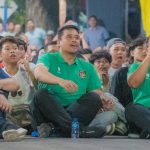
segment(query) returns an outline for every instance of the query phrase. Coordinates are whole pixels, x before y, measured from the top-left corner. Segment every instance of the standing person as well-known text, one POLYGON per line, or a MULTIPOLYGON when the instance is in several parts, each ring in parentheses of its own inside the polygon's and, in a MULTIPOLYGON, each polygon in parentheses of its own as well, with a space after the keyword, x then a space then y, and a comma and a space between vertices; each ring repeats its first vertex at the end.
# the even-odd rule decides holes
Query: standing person
POLYGON ((4 24, 0 23, 0 36, 5 36, 6 35, 6 31, 5 33, 3 25, 4 24))
POLYGON ((44 47, 44 41, 46 37, 46 33, 43 29, 39 28, 36 28, 34 23, 33 20, 29 19, 27 22, 27 30, 26 35, 28 39, 28 41, 30 45, 34 45, 38 47, 38 49, 40 49, 44 47))
POLYGON ((14 27, 15 27, 13 22, 12 21, 8 21, 7 24, 7 31, 5 36, 15 36, 14 27))
POLYGON ((22 25, 20 24, 15 24, 14 28, 15 36, 19 37, 23 32, 22 31, 22 25))
POLYGON ((109 36, 109 34, 107 30, 103 27, 98 25, 98 20, 96 16, 94 15, 90 16, 88 19, 88 23, 90 27, 84 32, 84 36, 85 40, 91 49, 94 50, 98 47, 104 47, 106 44, 106 40, 108 40, 109 36))
POLYGON ((135 45, 132 47, 131 54, 133 56, 134 60, 134 62, 130 67, 128 71, 128 83, 131 88, 133 97, 133 103, 129 104, 126 108, 126 117, 129 123, 135 124, 137 127, 141 129, 140 138, 150 138, 150 92, 149 88, 150 82, 150 40, 148 43, 148 48, 145 42, 141 45, 137 46, 135 45))
POLYGON ((58 38, 60 47, 60 51, 55 53, 47 53, 41 56, 38 61, 37 66, 34 72, 35 76, 39 82, 39 91, 35 95, 34 99, 32 103, 32 111, 37 127, 39 133, 41 137, 46 137, 50 135, 51 127, 47 123, 51 122, 56 126, 58 126, 65 136, 69 136, 71 132, 71 124, 72 118, 78 118, 80 123, 80 137, 92 137, 99 138, 103 136, 105 132, 105 129, 101 127, 86 127, 94 118, 99 110, 102 106, 100 95, 101 91, 101 83, 94 68, 90 63, 86 62, 82 59, 76 57, 76 53, 79 47, 80 43, 79 29, 73 25, 67 25, 58 30, 58 38))
POLYGON ((110 80, 111 80, 115 72, 122 67, 123 63, 125 62, 126 54, 127 53, 126 50, 126 44, 122 39, 118 38, 113 38, 109 40, 107 44, 107 48, 112 57, 111 68, 110 66, 109 72, 110 80))

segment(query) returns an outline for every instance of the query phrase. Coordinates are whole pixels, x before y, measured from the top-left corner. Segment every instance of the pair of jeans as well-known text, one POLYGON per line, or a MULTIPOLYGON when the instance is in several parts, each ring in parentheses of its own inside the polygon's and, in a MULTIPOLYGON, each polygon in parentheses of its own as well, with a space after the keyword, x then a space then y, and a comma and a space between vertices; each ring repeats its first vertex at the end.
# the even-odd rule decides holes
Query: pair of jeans
POLYGON ((108 124, 109 125, 113 123, 116 123, 118 119, 118 117, 116 113, 112 111, 103 111, 105 112, 98 113, 89 125, 91 127, 102 127, 106 128, 108 124))
POLYGON ((125 115, 128 122, 134 124, 139 128, 143 130, 148 130, 146 131, 150 132, 150 108, 148 108, 142 105, 138 104, 130 104, 126 107, 125 111, 125 115))
POLYGON ((13 129, 17 129, 20 127, 12 123, 6 119, 6 115, 5 112, 4 112, 0 110, 0 138, 2 138, 2 132, 6 130, 13 129))
POLYGON ((47 89, 42 89, 37 91, 31 104, 31 110, 36 126, 38 126, 43 123, 47 123, 50 122, 59 127, 60 127, 61 131, 65 132, 66 133, 70 133, 71 129, 71 126, 72 118, 78 118, 81 125, 82 124, 84 126, 88 126, 89 124, 94 118, 99 110, 102 107, 102 103, 99 95, 94 92, 90 92, 85 94, 86 95, 81 96, 81 98, 67 107, 64 108, 49 92, 47 89))
POLYGON ((6 114, 2 111, 0 109, 0 134, 2 134, 2 133, 5 129, 7 125, 6 116, 6 114))

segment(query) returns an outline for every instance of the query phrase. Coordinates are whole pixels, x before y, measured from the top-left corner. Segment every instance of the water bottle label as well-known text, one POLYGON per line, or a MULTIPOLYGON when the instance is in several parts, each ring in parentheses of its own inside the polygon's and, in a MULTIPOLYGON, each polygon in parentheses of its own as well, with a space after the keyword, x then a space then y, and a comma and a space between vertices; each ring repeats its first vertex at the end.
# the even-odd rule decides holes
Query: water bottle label
POLYGON ((72 128, 78 128, 79 126, 79 124, 77 123, 73 123, 72 126, 72 128))

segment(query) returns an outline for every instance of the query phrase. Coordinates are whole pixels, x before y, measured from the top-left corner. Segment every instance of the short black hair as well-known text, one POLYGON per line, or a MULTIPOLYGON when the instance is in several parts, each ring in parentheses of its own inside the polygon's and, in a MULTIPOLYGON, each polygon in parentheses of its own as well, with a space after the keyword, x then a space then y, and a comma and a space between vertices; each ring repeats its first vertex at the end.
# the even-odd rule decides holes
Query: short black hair
POLYGON ((27 46, 26 42, 25 42, 22 40, 18 38, 17 41, 19 45, 20 47, 20 45, 24 46, 25 52, 27 51, 27 46))
POLYGON ((103 51, 99 51, 92 54, 89 60, 93 65, 94 63, 97 59, 99 59, 104 58, 108 60, 109 64, 110 63, 112 62, 112 58, 110 54, 110 53, 105 50, 101 50, 103 51))
POLYGON ((0 52, 2 50, 2 46, 7 42, 9 42, 13 43, 17 45, 18 48, 19 46, 19 45, 16 38, 12 36, 7 36, 0 39, 0 52))
POLYGON ((62 39, 61 38, 63 34, 64 30, 68 30, 75 29, 79 34, 79 28, 77 26, 73 25, 66 25, 64 26, 58 30, 57 35, 58 35, 58 39, 62 39))
POLYGON ((134 50, 135 48, 144 44, 146 44, 146 38, 142 37, 140 37, 131 42, 131 44, 129 44, 129 52, 134 50))

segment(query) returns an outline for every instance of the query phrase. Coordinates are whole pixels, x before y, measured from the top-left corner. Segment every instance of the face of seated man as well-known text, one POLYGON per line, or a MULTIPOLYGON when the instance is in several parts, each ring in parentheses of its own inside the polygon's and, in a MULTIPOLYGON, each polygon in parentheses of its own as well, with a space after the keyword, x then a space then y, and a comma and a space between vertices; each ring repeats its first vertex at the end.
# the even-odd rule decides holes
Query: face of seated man
POLYGON ((109 51, 112 57, 112 63, 111 64, 112 68, 117 69, 119 69, 125 61, 127 51, 126 53, 126 46, 124 44, 120 43, 117 43, 111 46, 109 51))

